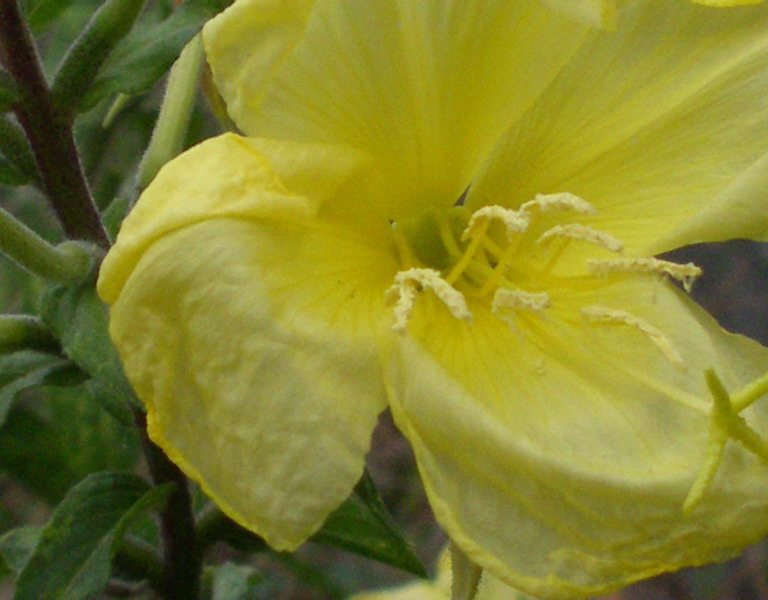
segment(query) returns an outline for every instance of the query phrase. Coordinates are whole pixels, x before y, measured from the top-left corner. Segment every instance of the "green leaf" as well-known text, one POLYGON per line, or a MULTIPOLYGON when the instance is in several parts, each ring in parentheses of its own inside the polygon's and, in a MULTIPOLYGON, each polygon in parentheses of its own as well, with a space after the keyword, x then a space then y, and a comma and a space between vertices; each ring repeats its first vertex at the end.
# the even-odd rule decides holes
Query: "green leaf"
POLYGON ((0 185, 13 186, 21 186, 30 183, 30 179, 22 174, 8 163, 5 159, 0 158, 0 185))
POLYGON ((88 392, 88 384, 70 388, 48 388, 32 403, 17 402, 8 414, 5 425, 0 430, 0 470, 50 505, 56 505, 73 485, 94 471, 133 469, 138 459, 139 445, 135 428, 123 426, 108 415, 88 392))
POLYGON ((96 11, 86 25, 81 34, 68 50, 56 74, 51 89, 53 102, 60 108, 69 109, 77 106, 116 44, 129 33, 146 0, 107 0, 96 11))
POLYGON ((69 362, 65 359, 56 356, 27 351, 23 351, 8 355, 0 356, 0 427, 4 423, 8 412, 17 394, 24 390, 35 386, 46 385, 49 377, 69 366, 69 362))
POLYGON ((7 416, 5 425, 0 430, 0 470, 22 484, 38 497, 50 504, 56 504, 80 476, 67 461, 69 451, 58 432, 52 425, 26 407, 18 406, 12 409, 7 416))
POLYGON ((0 154, 8 164, 13 169, 28 182, 39 182, 39 172, 31 148, 24 132, 17 121, 5 115, 0 114, 0 154))
POLYGON ((215 568, 213 579, 212 594, 212 600, 256 600, 257 596, 254 587, 262 581, 262 577, 257 573, 253 567, 227 562, 215 568))
POLYGON ((102 215, 102 220, 109 236, 113 240, 115 239, 123 221, 131 207, 130 198, 126 195, 114 198, 102 215))
MULTIPOLYGON (((366 471, 352 496, 330 515, 319 532, 312 536, 311 541, 335 546, 426 578, 426 569, 396 526, 382 501, 373 481, 366 471)), ((262 539, 233 521, 216 509, 199 519, 199 538, 205 547, 217 541, 223 541, 243 552, 258 552, 265 549, 265 543, 262 539)))
POLYGON ((43 528, 35 526, 22 526, 9 531, 0 538, 0 552, 5 562, 12 571, 17 574, 23 570, 37 545, 41 536, 43 528))
POLYGON ((158 507, 165 502, 172 486, 168 485, 152 489, 142 477, 129 473, 104 472, 91 475, 73 488, 54 511, 50 520, 44 528, 39 542, 18 578, 15 600, 80 600, 101 590, 109 579, 112 559, 117 550, 124 531, 133 518, 148 509, 158 507))
POLYGON ((0 113, 11 109, 13 105, 18 99, 18 90, 14 82, 9 73, 5 70, 0 68, 0 113))
POLYGON ((186 0, 167 19, 151 26, 137 27, 115 47, 114 51, 104 64, 102 70, 96 77, 90 90, 83 99, 80 105, 81 110, 86 110, 104 98, 116 93, 137 94, 150 88, 171 66, 178 57, 184 47, 202 27, 204 23, 221 10, 222 6, 218 0, 186 0))
POLYGON ((332 545, 401 569, 422 577, 428 577, 425 567, 408 543, 403 537, 386 509, 373 481, 366 471, 356 489, 356 493, 329 516, 322 529, 312 537, 313 541, 332 545))
POLYGON ((46 27, 53 23, 62 12, 70 4, 70 0, 28 0, 24 2, 29 26, 34 32, 39 33, 43 31, 46 27))
POLYGON ((88 280, 76 286, 51 285, 41 299, 41 318, 60 341, 63 351, 69 359, 94 379, 96 383, 92 392, 94 396, 105 401, 104 408, 123 423, 128 424, 132 421, 128 405, 136 400, 130 385, 124 375, 120 361, 108 335, 108 316, 106 308, 97 295, 92 281, 88 280))

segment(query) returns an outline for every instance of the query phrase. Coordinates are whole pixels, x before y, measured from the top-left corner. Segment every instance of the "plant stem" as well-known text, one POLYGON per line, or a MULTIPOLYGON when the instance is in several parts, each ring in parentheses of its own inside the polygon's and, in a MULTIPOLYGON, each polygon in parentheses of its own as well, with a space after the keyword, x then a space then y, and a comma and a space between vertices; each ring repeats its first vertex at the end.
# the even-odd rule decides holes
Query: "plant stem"
POLYGON ((202 562, 202 552, 195 531, 194 517, 187 479, 179 469, 149 438, 146 432, 146 415, 136 410, 134 417, 141 436, 142 447, 154 484, 159 485, 170 482, 176 486, 160 516, 161 533, 163 540, 163 560, 164 564, 162 592, 165 600, 195 600, 200 599, 202 562))
POLYGON ((28 138, 37 162, 44 188, 69 238, 86 240, 108 249, 109 241, 92 198, 79 158, 72 129, 72 115, 67 107, 58 107, 54 105, 31 35, 20 11, 18 0, 0 0, 0 59, 16 83, 20 98, 14 105, 14 111, 28 138))

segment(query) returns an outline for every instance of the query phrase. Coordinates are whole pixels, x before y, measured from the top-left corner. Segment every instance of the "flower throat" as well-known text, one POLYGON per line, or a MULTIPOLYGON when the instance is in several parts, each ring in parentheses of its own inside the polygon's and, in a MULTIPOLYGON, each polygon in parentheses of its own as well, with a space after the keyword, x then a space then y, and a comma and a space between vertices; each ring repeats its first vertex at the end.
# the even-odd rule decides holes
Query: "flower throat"
MULTIPOLYGON (((552 294, 548 292, 567 276, 573 286, 576 277, 595 287, 598 278, 629 276, 671 277, 682 282, 687 292, 702 270, 691 263, 683 265, 653 258, 623 256, 624 244, 613 236, 592 227, 571 221, 581 215, 593 215, 597 212, 591 204, 569 193, 541 195, 515 209, 492 205, 483 207, 472 213, 461 205, 440 213, 435 213, 406 228, 393 222, 392 229, 401 267, 387 293, 388 300, 394 304, 394 331, 405 332, 418 295, 429 290, 442 302, 453 317, 471 323, 473 316, 469 306, 473 302, 489 303, 491 313, 513 327, 521 314, 541 314, 552 305, 552 294), (584 265, 574 265, 568 251, 575 244, 588 244, 596 248, 584 265)), ((640 317, 620 308, 600 305, 587 305, 579 310, 588 323, 629 326, 645 334, 671 362, 682 366, 682 359, 664 333, 640 317)))

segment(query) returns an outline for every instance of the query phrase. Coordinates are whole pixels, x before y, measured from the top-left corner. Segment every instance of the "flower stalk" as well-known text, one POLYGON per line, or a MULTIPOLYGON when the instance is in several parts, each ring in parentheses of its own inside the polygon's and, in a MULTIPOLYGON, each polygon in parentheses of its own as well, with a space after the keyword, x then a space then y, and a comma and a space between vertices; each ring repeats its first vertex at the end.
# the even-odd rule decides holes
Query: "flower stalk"
POLYGON ((66 108, 55 106, 27 25, 22 16, 17 0, 0 0, 0 60, 15 82, 18 90, 18 100, 12 107, 30 142, 41 176, 43 186, 69 238, 86 240, 104 248, 109 248, 109 241, 102 224, 81 166, 72 129, 72 116, 66 108))

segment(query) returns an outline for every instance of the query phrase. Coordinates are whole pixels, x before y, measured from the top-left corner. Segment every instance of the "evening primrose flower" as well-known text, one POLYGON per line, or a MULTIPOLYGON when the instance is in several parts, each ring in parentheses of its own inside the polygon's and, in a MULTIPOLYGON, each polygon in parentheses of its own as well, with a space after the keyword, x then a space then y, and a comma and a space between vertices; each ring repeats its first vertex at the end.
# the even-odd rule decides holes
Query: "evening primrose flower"
POLYGON ((669 281, 689 287, 700 270, 653 257, 683 244, 740 237, 764 238, 768 229, 765 192, 768 187, 768 9, 765 4, 719 9, 679 1, 627 0, 599 28, 557 0, 239 0, 206 27, 204 38, 216 83, 244 137, 229 133, 196 146, 167 165, 143 194, 102 266, 98 292, 111 306, 111 332, 128 376, 146 405, 150 437, 233 518, 281 551, 295 548, 320 527, 358 480, 377 415, 388 406, 412 447, 437 520, 469 559, 518 590, 543 598, 584 597, 661 572, 729 557, 768 532, 768 470, 756 451, 729 437, 737 430, 768 435, 765 402, 726 401, 768 368, 768 351, 746 338, 728 334, 669 281), (717 373, 718 399, 729 420, 712 420, 713 399, 703 373, 717 373))

